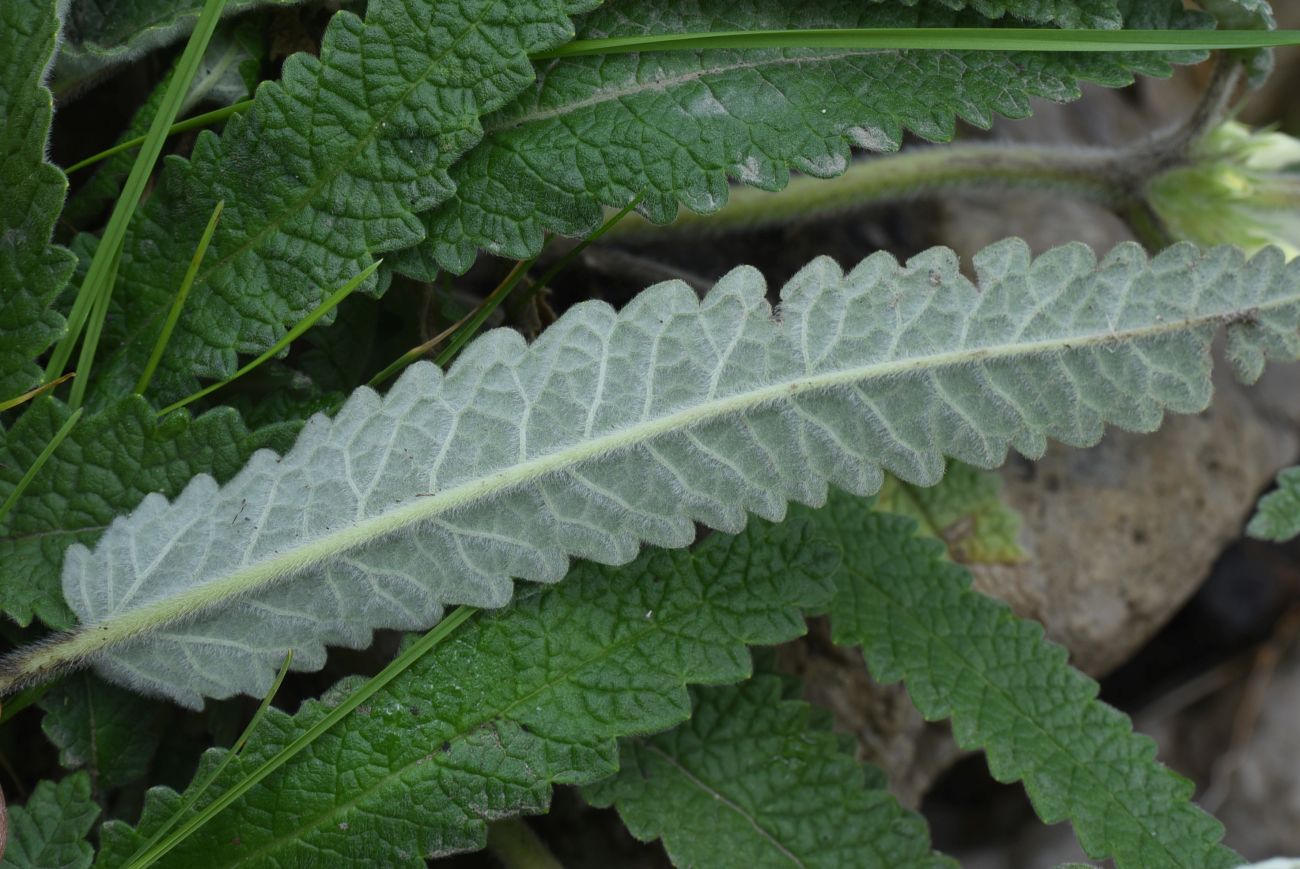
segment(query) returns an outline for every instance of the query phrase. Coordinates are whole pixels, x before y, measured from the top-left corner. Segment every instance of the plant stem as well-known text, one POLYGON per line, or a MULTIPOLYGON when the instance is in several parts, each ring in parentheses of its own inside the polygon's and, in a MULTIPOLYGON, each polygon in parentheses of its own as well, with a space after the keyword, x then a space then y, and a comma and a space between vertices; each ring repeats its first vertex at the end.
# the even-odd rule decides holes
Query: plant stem
POLYGON ((1136 144, 1115 148, 1087 148, 990 142, 913 148, 903 152, 854 161, 832 184, 812 176, 796 176, 777 194, 748 186, 733 186, 727 206, 707 216, 683 210, 672 224, 657 227, 637 215, 610 229, 610 237, 645 237, 664 233, 721 234, 835 215, 862 208, 962 190, 987 189, 1027 189, 1050 190, 1097 202, 1127 220, 1141 240, 1155 251, 1171 242, 1169 235, 1145 201, 1146 184, 1155 176, 1191 162, 1194 145, 1225 118, 1241 84, 1242 68, 1236 57, 1219 59, 1210 83, 1194 112, 1179 127, 1136 144))
POLYGON ((870 206, 963 189, 998 188, 1028 188, 1057 190, 1103 203, 1118 210, 1129 204, 1135 192, 1116 168, 1124 163, 1127 151, 1102 148, 1089 149, 1011 144, 983 143, 909 149, 901 153, 856 161, 832 183, 811 176, 796 176, 777 194, 747 186, 732 188, 729 201, 721 211, 706 216, 683 210, 672 224, 657 226, 634 216, 611 230, 610 237, 637 237, 668 232, 702 234, 734 232, 837 214, 870 206))
POLYGON ((557 860, 543 841, 522 818, 514 817, 491 823, 488 828, 487 848, 506 869, 562 869, 562 864, 557 860))

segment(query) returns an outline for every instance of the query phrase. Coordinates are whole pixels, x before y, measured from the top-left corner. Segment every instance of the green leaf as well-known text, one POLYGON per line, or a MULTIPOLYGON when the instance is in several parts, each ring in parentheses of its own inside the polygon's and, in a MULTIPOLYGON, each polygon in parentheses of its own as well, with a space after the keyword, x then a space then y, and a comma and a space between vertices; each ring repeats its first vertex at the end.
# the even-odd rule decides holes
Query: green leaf
MULTIPOLYGON (((289 865, 423 866, 425 857, 484 847, 486 820, 547 810, 552 785, 590 783, 616 771, 618 737, 670 728, 691 714, 686 684, 736 681, 748 677, 752 665, 745 645, 779 643, 804 633, 801 607, 823 607, 829 598, 836 551, 814 540, 805 523, 754 524, 737 537, 712 536, 693 551, 649 551, 621 570, 581 563, 559 588, 531 590, 503 612, 478 616, 184 842, 161 864, 196 868, 252 863, 289 865)), ((294 717, 270 709, 262 725, 213 790, 214 795, 263 762, 327 712, 326 703, 310 702, 294 717)), ((115 821, 104 825, 103 866, 120 866, 178 804, 179 796, 164 789, 152 790, 137 831, 115 821)), ((199 782, 224 753, 211 751, 195 777, 199 782)))
MULTIPOLYGON (((199 135, 190 160, 171 159, 155 192, 137 216, 123 254, 113 331, 106 333, 106 346, 115 346, 103 390, 115 395, 131 387, 145 364, 191 252, 218 199, 227 203, 223 218, 152 387, 163 404, 196 391, 198 376, 221 380, 236 370, 238 354, 260 354, 342 283, 365 270, 382 253, 420 242, 424 230, 415 216, 453 193, 448 167, 482 135, 478 116, 498 108, 535 79, 528 52, 561 44, 573 35, 568 13, 591 7, 593 0, 373 0, 364 21, 348 12, 335 14, 323 38, 319 58, 296 54, 285 63, 282 80, 260 85, 253 106, 228 122, 221 138, 207 130, 199 135)), ((381 283, 372 276, 361 291, 377 293, 381 283)))
POLYGON ((1119 867, 1232 867, 1241 861, 1218 844, 1224 829, 1190 801, 1193 785, 1156 762, 1154 741, 1134 733, 1128 717, 1097 700, 1097 683, 1068 666, 1066 650, 1044 641, 1040 624, 1015 618, 1005 605, 970 590, 970 573, 944 558, 943 547, 933 539, 918 537, 912 521, 869 511, 856 500, 836 494, 817 522, 844 550, 837 597, 831 609, 834 641, 861 646, 875 677, 885 683, 905 680, 912 701, 927 719, 951 718, 956 741, 964 748, 983 748, 993 777, 1002 782, 1022 780, 1037 813, 1047 824, 1069 819, 1085 851, 1093 858, 1113 857, 1119 867))
POLYGON ((90 866, 94 851, 85 839, 101 809, 92 800, 89 778, 83 773, 74 773, 57 782, 43 781, 37 785, 25 807, 9 807, 9 838, 0 867, 11 869, 80 869, 90 866))
POLYGON ((5 0, 0 5, 0 187, 0 308, 0 402, 13 397, 40 383, 42 370, 32 361, 52 344, 64 331, 64 319, 49 307, 69 279, 75 266, 75 258, 68 250, 49 244, 68 184, 62 172, 45 160, 52 113, 52 95, 42 83, 55 48, 58 25, 55 0, 5 0))
MULTIPOLYGON (((249 432, 234 410, 218 409, 192 420, 178 413, 159 422, 145 400, 132 396, 98 414, 83 418, 37 476, 0 526, 0 610, 24 626, 35 617, 52 626, 65 627, 72 620, 60 589, 59 577, 65 549, 72 543, 93 544, 116 515, 134 508, 150 492, 178 493, 196 473, 209 473, 228 480, 259 447, 284 447, 291 439, 297 425, 287 424, 249 432)), ((0 433, 0 501, 11 490, 34 459, 71 414, 62 402, 42 398, 9 431, 0 433)))
MULTIPOLYGON (((62 95, 92 83, 111 67, 137 59, 145 53, 186 38, 193 28, 203 5, 203 0, 69 0, 64 17, 63 41, 54 71, 54 90, 62 95)), ((258 9, 297 6, 310 3, 324 5, 323 0, 226 0, 223 15, 232 16, 258 9)))
MULTIPOLYGON (((1073 28, 1111 29, 1122 26, 1123 16, 1120 10, 1120 0, 937 0, 943 5, 955 10, 970 8, 991 19, 999 19, 1010 16, 1024 21, 1055 24, 1060 27, 1073 28)), ((869 0, 877 4, 895 2, 907 7, 926 5, 924 0, 869 0)))
MULTIPOLYGON (((536 255, 547 230, 581 237, 600 224, 604 207, 619 208, 644 191, 638 211, 657 223, 672 221, 680 204, 693 212, 712 213, 726 205, 729 178, 769 191, 784 188, 792 169, 826 179, 846 170, 854 147, 875 151, 897 150, 906 129, 934 142, 952 139, 958 117, 984 128, 998 115, 1028 117, 1033 96, 1065 101, 1079 98, 1083 79, 1117 87, 1132 82, 1134 74, 1169 75, 1169 55, 960 51, 898 51, 827 49, 680 51, 553 60, 539 68, 539 85, 484 121, 485 139, 451 170, 457 195, 421 217, 428 228, 425 244, 396 261, 398 269, 427 279, 430 259, 455 272, 465 272, 481 250, 518 260, 536 255)), ((667 0, 661 3, 605 7, 581 20, 580 38, 784 28, 988 26, 989 21, 974 13, 954 14, 932 0, 913 8, 838 0, 791 3, 780 0, 667 0)), ((1179 0, 1146 0, 1127 16, 1130 26, 1165 29, 1209 25, 1206 16, 1183 11, 1179 0)), ((1196 60, 1204 53, 1182 53, 1176 59, 1196 60)))
POLYGON ((1019 545, 1020 515, 1000 499, 1001 481, 995 474, 957 462, 950 462, 941 483, 930 487, 921 487, 890 477, 885 480, 876 502, 878 509, 911 518, 917 522, 920 531, 943 541, 953 559, 964 564, 1002 564, 1020 562, 1025 555, 1019 545))
POLYGON ((897 805, 878 770, 865 770, 808 704, 791 698, 782 678, 763 674, 739 686, 693 689, 691 720, 670 731, 653 737, 633 737, 622 740, 618 775, 583 789, 584 796, 599 808, 614 805, 631 832, 643 842, 661 838, 675 866, 814 867, 939 867, 956 865, 932 852, 924 819, 897 805))
POLYGON ((1247 533, 1254 538, 1278 542, 1286 542, 1300 535, 1300 467, 1293 467, 1280 472, 1277 482, 1277 490, 1267 495, 1260 501, 1257 512, 1247 527, 1247 533))
MULTIPOLYGON (((208 101, 224 106, 244 98, 249 90, 241 75, 241 65, 258 51, 260 34, 250 33, 248 28, 226 26, 215 34, 179 114, 186 115, 195 107, 208 101)), ((84 227, 87 222, 104 212, 118 195, 135 159, 134 149, 126 149, 110 155, 71 196, 64 210, 63 219, 73 225, 84 227)), ((174 68, 152 90, 118 139, 118 144, 144 137, 161 104, 165 92, 174 74, 174 68)))
POLYGON ((427 362, 411 366, 383 399, 363 387, 332 420, 315 416, 284 458, 260 452, 228 486, 200 475, 172 502, 153 494, 106 533, 94 551, 74 545, 64 559, 64 593, 82 625, 70 634, 0 662, 0 689, 89 659, 107 679, 198 706, 204 696, 262 695, 289 648, 301 670, 322 667, 326 645, 365 646, 375 628, 420 629, 438 621, 445 605, 502 606, 518 578, 551 583, 564 577, 570 556, 622 564, 644 543, 677 548, 694 540, 697 521, 727 532, 743 527, 747 511, 779 519, 788 501, 821 504, 830 482, 864 495, 879 490, 885 470, 920 486, 939 482, 948 456, 986 468, 1002 463, 1009 448, 1037 458, 1050 438, 1082 447, 1099 441, 1108 422, 1135 431, 1154 431, 1166 411, 1199 412, 1210 399, 1211 342, 1226 323, 1229 359, 1247 382, 1258 377, 1267 359, 1300 357, 1300 265, 1270 249, 1247 262, 1239 250, 1174 247, 1152 260, 1136 244, 1121 245, 1101 262, 1084 244, 1057 248, 1034 260, 1024 242, 1010 239, 975 257, 976 285, 963 276, 953 252, 934 248, 902 266, 886 253, 875 254, 846 275, 831 259, 816 259, 782 289, 780 317, 774 319, 760 273, 737 268, 702 300, 683 282, 663 284, 642 293, 620 313, 594 301, 570 308, 530 349, 512 330, 491 331, 469 345, 446 375, 427 362))
POLYGON ((89 674, 77 674, 54 686, 39 702, 45 714, 41 724, 42 731, 59 750, 59 764, 67 770, 86 769, 95 791, 107 790, 137 781, 144 775, 162 736, 159 704, 114 686, 109 685, 89 674))
MULTIPOLYGON (((1215 16, 1221 28, 1236 30, 1271 30, 1276 28, 1276 21, 1269 0, 1197 0, 1200 6, 1215 16)), ((1273 70, 1273 51, 1256 49, 1242 52, 1250 72, 1252 84, 1260 86, 1273 70)))

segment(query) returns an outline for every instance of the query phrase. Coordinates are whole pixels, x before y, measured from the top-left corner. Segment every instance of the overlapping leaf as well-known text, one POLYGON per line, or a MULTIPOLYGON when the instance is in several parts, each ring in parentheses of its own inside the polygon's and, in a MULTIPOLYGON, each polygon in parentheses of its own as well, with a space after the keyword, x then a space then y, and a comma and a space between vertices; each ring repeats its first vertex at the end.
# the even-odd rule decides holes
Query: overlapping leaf
POLYGON ((986 468, 1003 462, 1009 447, 1035 458, 1050 438, 1078 446, 1098 441, 1107 422, 1143 432, 1158 427, 1165 411, 1199 412, 1210 400, 1211 340, 1224 323, 1237 374, 1253 380, 1268 358, 1300 357, 1300 265, 1270 249, 1247 262, 1238 250, 1177 246, 1150 261, 1137 245, 1122 245, 1100 262, 1083 244, 1059 248, 1033 260, 1025 243, 1011 239, 976 257, 977 285, 963 276, 952 252, 936 248, 902 266, 886 253, 871 256, 847 275, 829 258, 812 262, 783 289, 779 320, 772 317, 762 277, 753 269, 736 269, 701 301, 685 283, 664 284, 645 292, 619 313, 594 301, 573 307, 528 348, 517 333, 497 329, 471 344, 446 376, 429 363, 412 366, 385 397, 359 389, 333 420, 316 416, 284 458, 260 451, 229 485, 200 475, 172 503, 155 494, 110 528, 93 551, 74 545, 64 559, 64 591, 82 626, 69 636, 5 660, 0 682, 8 686, 88 656, 106 678, 192 705, 236 692, 263 693, 288 648, 302 669, 322 666, 326 644, 365 645, 375 627, 428 627, 452 602, 498 607, 510 598, 513 577, 556 582, 574 555, 613 564, 629 561, 643 542, 675 548, 693 541, 696 521, 727 531, 742 528, 747 511, 779 519, 788 500, 820 504, 830 482, 862 494, 876 491, 886 470, 919 485, 938 482, 948 456, 986 468))
POLYGON ((661 837, 674 865, 697 867, 844 867, 848 869, 955 866, 932 852, 924 819, 903 809, 887 791, 880 771, 864 769, 809 705, 791 697, 781 678, 765 674, 738 686, 694 689, 691 720, 664 734, 622 740, 618 775, 584 789, 584 795, 596 806, 615 805, 627 828, 643 842, 661 837))
POLYGON ((86 769, 95 791, 107 790, 137 781, 144 775, 162 736, 162 719, 158 703, 103 682, 87 672, 62 681, 41 698, 40 704, 45 713, 40 728, 59 750, 59 763, 66 770, 86 769))
POLYGON ((9 808, 9 838, 0 869, 84 869, 92 864, 93 850, 86 838, 100 810, 91 798, 90 781, 85 773, 75 773, 58 782, 42 781, 36 786, 26 806, 9 808))
MULTIPOLYGON (((660 223, 673 219, 680 203, 694 212, 710 213, 726 204, 729 178, 772 191, 785 186, 792 168, 820 177, 836 176, 847 168, 851 146, 877 151, 896 150, 906 129, 935 142, 951 139, 958 117, 986 127, 996 115, 1027 117, 1034 95, 1061 101, 1078 98, 1080 80, 1115 86, 1131 83, 1134 73, 1168 75, 1170 56, 931 51, 819 50, 802 49, 652 53, 567 59, 543 64, 538 85, 485 121, 486 139, 452 169, 457 195, 423 217, 429 234, 423 248, 399 261, 398 269, 428 278, 429 260, 459 273, 472 264, 480 249, 515 259, 535 255, 546 230, 582 236, 600 224, 603 206, 621 207, 643 192, 638 211, 660 223)), ((621 4, 604 8, 581 20, 580 38, 698 31, 830 27, 986 26, 990 21, 974 13, 954 14, 937 0, 922 0, 915 8, 850 0, 740 0, 667 0, 650 4, 621 4)), ((1128 26, 1171 28, 1209 25, 1206 16, 1184 11, 1180 0, 1144 0, 1124 3, 1128 26)), ((1175 55, 1186 61, 1204 56, 1194 53, 1175 55)))
MULTIPOLYGON (((67 0, 64 16, 63 42, 54 74, 54 88, 60 92, 72 90, 92 80, 109 67, 139 58, 144 53, 184 38, 193 28, 203 4, 202 0, 67 0)), ((224 14, 231 16, 263 8, 299 6, 321 0, 226 0, 224 14)))
POLYGON ((38 383, 42 370, 32 361, 63 333, 64 319, 49 307, 70 276, 76 261, 69 251, 50 244, 53 227, 63 203, 67 182, 62 172, 45 160, 52 113, 52 96, 43 81, 54 51, 58 29, 55 0, 6 0, 0 4, 0 401, 14 397, 38 383))
POLYGON ((886 683, 904 679, 911 699, 928 719, 952 717, 954 734, 961 747, 984 749, 993 776, 1003 782, 1022 780, 1038 814, 1049 823, 1070 820, 1083 847, 1093 858, 1113 857, 1119 867, 1233 867, 1241 860, 1219 844, 1223 827, 1191 802, 1192 785, 1155 761, 1155 742, 1133 733, 1128 717, 1097 700, 1097 683, 1068 666, 1065 649, 1043 642, 1041 625, 1016 619, 1004 605, 970 590, 968 572, 944 558, 941 544, 916 535, 912 521, 865 510, 860 502, 836 494, 828 508, 817 513, 818 528, 843 547, 838 594, 831 610, 835 642, 861 646, 875 676, 886 683))
POLYGON ((940 483, 929 487, 916 486, 893 478, 887 478, 876 500, 877 509, 915 519, 923 532, 944 541, 954 559, 963 564, 1006 564, 1022 560, 1025 554, 1019 545, 1020 516, 1000 498, 1001 481, 995 474, 952 461, 940 483))
POLYGON ((1260 539, 1283 542, 1300 536, 1300 466, 1283 470, 1278 476, 1277 490, 1266 495, 1260 502, 1257 513, 1252 519, 1247 530, 1250 535, 1260 539))
MULTIPOLYGON (((259 447, 283 447, 292 441, 296 425, 271 426, 251 433, 234 412, 223 408, 190 421, 183 413, 157 422, 153 408, 137 397, 122 400, 104 412, 81 420, 0 525, 0 610, 22 625, 36 618, 60 628, 72 621, 58 582, 65 550, 73 543, 92 544, 116 516, 135 507, 148 492, 177 494, 196 473, 207 473, 228 480, 259 447)), ((65 404, 41 399, 8 432, 0 432, 0 499, 6 496, 70 414, 65 404)))
MULTIPOLYGON (((373 0, 364 20, 344 11, 334 16, 323 38, 319 58, 301 54, 288 59, 281 81, 263 84, 251 109, 230 121, 221 137, 206 131, 196 142, 191 160, 171 160, 151 198, 141 209, 126 240, 115 303, 119 307, 106 333, 109 391, 116 395, 129 389, 150 353, 194 247, 218 199, 226 200, 225 212, 154 383, 159 398, 177 398, 194 391, 196 376, 223 377, 235 371, 237 354, 261 352, 383 252, 413 245, 424 233, 415 215, 449 196, 453 188, 446 169, 481 136, 479 115, 499 107, 534 80, 529 53, 560 44, 572 36, 569 13, 592 7, 593 0, 373 0)), ((373 276, 364 289, 378 288, 373 276)))
MULTIPOLYGON (((617 770, 617 737, 666 729, 691 714, 687 684, 733 682, 749 676, 751 661, 745 645, 779 643, 804 633, 800 608, 825 606, 831 594, 836 551, 815 539, 805 523, 755 524, 736 537, 712 536, 692 552, 648 552, 622 570, 580 564, 564 585, 545 591, 534 589, 500 614, 481 614, 242 798, 192 835, 160 865, 198 868, 234 865, 424 866, 425 857, 483 847, 487 820, 547 809, 552 785, 590 783, 617 770)), ((325 714, 326 706, 312 701, 293 717, 273 711, 214 787, 214 794, 268 758, 325 714)), ((104 827, 103 866, 119 866, 178 805, 177 794, 155 788, 137 830, 112 822, 104 827)), ((202 767, 210 769, 222 753, 209 752, 202 767)))

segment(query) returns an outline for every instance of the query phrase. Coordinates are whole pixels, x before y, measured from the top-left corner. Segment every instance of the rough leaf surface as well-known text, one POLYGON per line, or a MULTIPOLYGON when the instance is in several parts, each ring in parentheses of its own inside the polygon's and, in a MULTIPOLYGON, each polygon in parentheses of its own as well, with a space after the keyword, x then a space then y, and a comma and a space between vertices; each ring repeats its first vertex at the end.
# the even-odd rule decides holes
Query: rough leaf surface
MULTIPOLYGON (((1081 80, 1117 86, 1132 82, 1134 74, 1169 75, 1169 58, 1198 59, 1204 54, 1048 54, 1025 52, 799 50, 662 52, 548 61, 540 66, 538 84, 485 122, 485 140, 451 170, 457 194, 424 216, 429 236, 418 253, 401 258, 398 269, 428 278, 430 260, 459 273, 470 267, 480 249, 515 259, 536 255, 546 230, 582 236, 600 224, 604 206, 621 207, 643 192, 638 210, 653 222, 668 223, 681 206, 708 214, 727 203, 729 178, 770 191, 785 187, 792 169, 827 179, 846 170, 853 147, 876 151, 896 150, 906 129, 934 142, 951 139, 958 117, 985 128, 996 116, 1027 117, 1034 96, 1063 101, 1079 98, 1081 80)), ((844 27, 987 26, 991 22, 975 13, 956 14, 935 0, 924 0, 914 8, 850 0, 667 0, 655 3, 610 5, 580 20, 580 38, 685 32, 781 28, 844 27)), ((1184 11, 1179 0, 1145 0, 1126 13, 1128 26, 1163 28, 1209 26, 1205 15, 1184 11)))
POLYGON ((4 869, 84 869, 92 864, 93 850, 86 838, 100 811, 99 807, 92 799, 89 779, 85 773, 74 773, 57 782, 43 781, 37 785, 25 807, 9 807, 9 838, 0 866, 4 869))
POLYGON ((791 687, 775 675, 761 675, 739 686, 692 689, 692 715, 688 722, 658 736, 626 738, 621 744, 618 775, 583 789, 584 797, 599 808, 614 805, 631 832, 644 842, 660 838, 675 866, 722 867, 842 867, 848 869, 923 867, 952 867, 956 864, 933 853, 923 818, 902 808, 886 790, 883 774, 862 767, 811 706, 791 697, 791 687))
MULTIPOLYGON (((207 130, 197 138, 190 160, 170 159, 158 186, 137 215, 125 244, 114 311, 106 337, 107 392, 117 395, 129 389, 149 356, 192 252, 218 199, 227 206, 151 390, 160 399, 175 399, 193 392, 199 377, 221 378, 234 372, 238 354, 262 352, 382 252, 408 247, 422 239, 424 230, 415 215, 445 199, 454 191, 446 169, 481 137, 479 116, 500 107, 535 79, 528 53, 555 46, 573 36, 569 13, 589 8, 595 0, 372 0, 365 21, 346 11, 335 14, 323 38, 319 58, 299 53, 285 62, 281 80, 262 84, 253 107, 229 121, 221 137, 207 130)), ((362 291, 375 292, 380 285, 373 275, 362 291)))
MULTIPOLYGON (((745 645, 783 642, 805 632, 800 608, 826 606, 837 553, 812 537, 806 523, 754 524, 736 538, 715 535, 690 552, 648 551, 621 570, 580 564, 564 585, 548 590, 532 589, 506 611, 478 616, 187 840, 159 865, 197 868, 233 865, 423 867, 425 857, 484 847, 487 820, 548 809, 552 784, 585 784, 615 773, 619 754, 615 738, 670 728, 691 715, 687 684, 733 682, 748 677, 752 665, 745 645)), ((294 717, 272 710, 241 755, 211 790, 217 793, 296 737, 326 713, 327 703, 310 702, 294 717)), ((175 808, 179 799, 171 790, 153 789, 137 831, 115 821, 105 825, 102 866, 120 866, 175 808)), ((199 781, 223 753, 212 751, 196 776, 199 781)))
MULTIPOLYGON (((34 479, 12 511, 0 523, 0 611, 24 626, 35 617, 53 627, 66 627, 72 620, 61 591, 60 576, 65 551, 72 543, 93 544, 116 516, 135 508, 148 493, 177 494, 195 474, 206 473, 228 480, 259 447, 281 448, 291 443, 297 425, 285 424, 250 432, 234 412, 223 408, 190 420, 182 413, 157 422, 155 412, 142 398, 124 399, 103 412, 83 418, 34 479)), ((8 431, 0 431, 0 499, 4 498, 70 415, 65 404, 44 398, 35 403, 8 431)))
POLYGON ((1227 323, 1228 353, 1241 377, 1252 381, 1268 359, 1300 357, 1300 266, 1271 249, 1247 262, 1236 249, 1177 246, 1150 261, 1137 245, 1122 245, 1100 262, 1085 245, 1066 246, 1032 259, 1025 243, 1010 239, 976 256, 977 284, 962 275, 953 252, 935 248, 903 265, 881 252, 846 274, 829 258, 816 259, 785 286, 775 319, 761 274, 744 267, 725 277, 702 301, 685 283, 666 283, 643 293, 619 313, 597 301, 573 307, 529 347, 511 330, 493 330, 470 345, 446 376, 428 362, 410 367, 384 398, 363 387, 333 419, 314 417, 285 457, 262 451, 226 486, 200 475, 173 501, 150 494, 135 512, 116 521, 93 550, 74 545, 64 559, 63 592, 83 627, 57 644, 6 659, 0 681, 71 648, 89 656, 105 678, 193 705, 239 692, 261 695, 289 647, 299 668, 320 668, 328 644, 367 646, 373 628, 423 628, 437 621, 447 603, 500 606, 510 598, 513 578, 557 582, 574 556, 613 564, 631 561, 642 543, 679 548, 695 539, 695 522, 736 532, 749 512, 779 520, 789 500, 819 505, 831 483, 861 494, 879 490, 885 470, 920 486, 939 482, 948 456, 983 468, 1001 464, 1010 448, 1037 458, 1051 438, 1071 445, 1092 445, 1109 422, 1137 432, 1155 430, 1166 411, 1200 412, 1210 400, 1211 341, 1227 323))
MULTIPOLYGON (((1007 15, 1028 22, 1051 23, 1068 28, 1114 29, 1122 26, 1123 19, 1119 0, 938 0, 942 5, 955 10, 970 8, 991 19, 1000 19, 1007 15)), ((869 0, 875 3, 895 3, 909 7, 918 5, 925 0, 869 0)))
POLYGON ((875 677, 886 683, 904 680, 913 703, 929 719, 951 718, 956 741, 963 747, 984 749, 992 776, 1002 782, 1023 781, 1037 813, 1047 824, 1069 819, 1084 850, 1095 859, 1113 857, 1119 867, 1233 867, 1242 861, 1220 845, 1222 826, 1190 801, 1194 786, 1155 761, 1155 742, 1134 732, 1127 716, 1097 700, 1098 684, 1067 665, 1067 651, 1044 641, 1041 625, 1015 618, 1004 605, 970 590, 969 572, 944 558, 943 547, 933 539, 917 537, 912 521, 865 510, 860 502, 837 494, 818 516, 818 527, 844 548, 837 597, 831 609, 835 642, 861 646, 875 677))
POLYGON ((1300 467, 1294 467, 1280 472, 1277 483, 1277 490, 1265 496, 1261 501, 1256 514, 1248 525, 1247 532, 1258 539, 1285 542, 1300 535, 1300 467))
POLYGON ((88 673, 80 673, 63 680, 41 698, 40 705, 45 712, 41 725, 42 732, 59 750, 59 765, 68 770, 85 769, 91 780, 93 791, 98 793, 137 781, 146 773, 162 735, 162 720, 158 703, 102 681, 88 673))
POLYGON ((51 93, 43 83, 54 49, 59 26, 54 0, 4 0, 0 5, 0 401, 7 400, 38 384, 43 370, 33 361, 63 333, 64 319, 49 307, 71 275, 76 262, 71 252, 51 244, 51 234, 63 202, 68 182, 61 171, 45 160, 53 106, 51 93))

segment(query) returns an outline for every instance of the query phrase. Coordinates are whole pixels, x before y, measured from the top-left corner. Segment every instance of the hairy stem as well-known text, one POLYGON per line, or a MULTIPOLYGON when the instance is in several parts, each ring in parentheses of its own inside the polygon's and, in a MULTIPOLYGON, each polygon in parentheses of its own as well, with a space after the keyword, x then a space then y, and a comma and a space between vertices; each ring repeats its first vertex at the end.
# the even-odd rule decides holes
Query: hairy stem
POLYGON ((797 176, 778 194, 747 186, 733 187, 726 207, 707 216, 683 210, 673 223, 659 227, 635 215, 610 231, 613 237, 643 237, 660 233, 723 234, 836 215, 863 208, 961 190, 988 189, 1027 189, 1050 190, 1098 202, 1130 222, 1141 240, 1154 250, 1168 245, 1170 238, 1144 200, 1145 185, 1158 174, 1190 163, 1194 144, 1222 122, 1239 90, 1243 70, 1237 58, 1220 58, 1210 82, 1196 109, 1178 127, 1135 144, 1117 148, 1026 145, 1017 143, 977 143, 915 148, 899 153, 855 161, 831 184, 817 177, 797 176))
POLYGON ((673 223, 660 227, 640 218, 629 218, 609 233, 611 237, 638 237, 658 233, 727 233, 828 216, 877 205, 962 189, 999 188, 1030 188, 1059 190, 1119 208, 1133 196, 1116 167, 1126 159, 1128 151, 1104 148, 1089 149, 996 143, 913 148, 897 154, 856 161, 832 183, 811 176, 796 176, 777 194, 751 187, 733 187, 726 207, 707 216, 683 210, 673 223))

